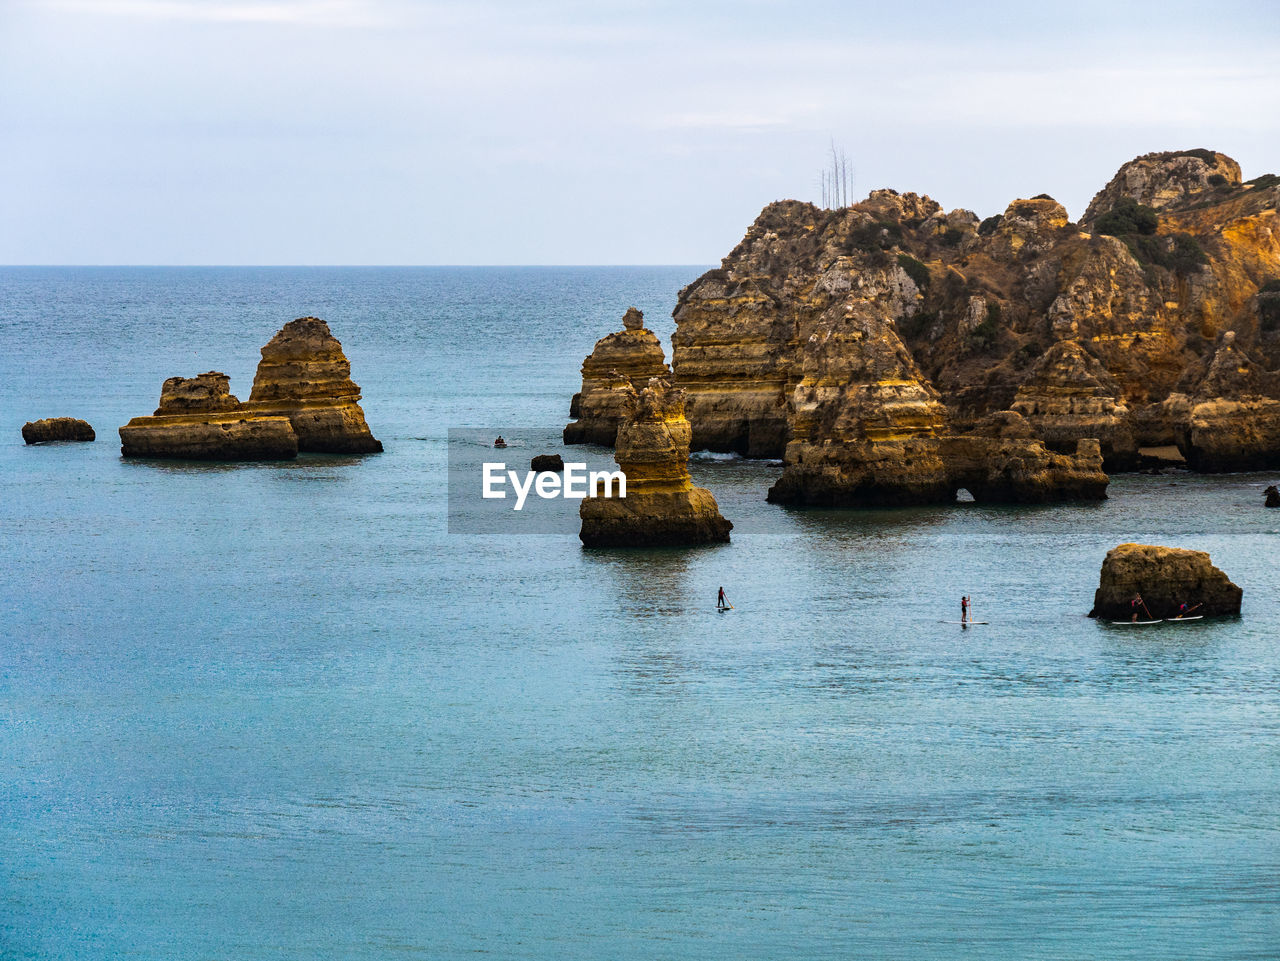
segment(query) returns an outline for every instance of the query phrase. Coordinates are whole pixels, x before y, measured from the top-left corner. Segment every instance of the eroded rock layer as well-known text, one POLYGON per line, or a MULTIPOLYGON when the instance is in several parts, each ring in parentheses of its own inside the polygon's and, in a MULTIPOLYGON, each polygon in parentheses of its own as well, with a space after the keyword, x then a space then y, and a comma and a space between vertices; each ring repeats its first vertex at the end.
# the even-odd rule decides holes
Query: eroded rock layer
POLYGON ((618 426, 629 413, 630 392, 644 388, 652 377, 669 377, 670 373, 661 344, 656 335, 643 326, 643 313, 632 306, 623 316, 623 330, 608 335, 597 342, 591 354, 586 357, 582 366, 582 389, 571 401, 570 416, 577 419, 565 427, 563 437, 565 444, 591 443, 612 446, 615 442, 618 426))
POLYGON ((1239 615, 1243 591, 1211 563, 1209 553, 1161 546, 1126 543, 1109 550, 1103 563, 1093 608, 1088 616, 1112 620, 1130 620, 1135 612, 1140 620, 1177 617, 1184 603, 1196 615, 1239 615), (1133 605, 1136 598, 1142 599, 1138 605, 1133 605))
POLYGON ((308 452, 363 454, 383 451, 382 443, 372 436, 359 403, 361 390, 351 379, 350 363, 325 321, 313 316, 290 321, 264 346, 249 400, 242 408, 255 413, 287 416, 298 438, 298 450, 308 452))
POLYGON ((1108 468, 1124 470, 1137 463, 1137 446, 1128 410, 1123 401, 1120 386, 1101 364, 1074 341, 1061 341, 1051 347, 1033 366, 1018 388, 1010 409, 1022 415, 1035 432, 1053 450, 1072 450, 1082 438, 1097 439, 1108 468))
MULTIPOLYGON (((932 427, 890 440, 851 432, 840 412, 857 408, 856 421, 872 422, 865 409, 880 394, 890 408, 902 404, 903 392, 887 382, 902 379, 919 398, 932 393, 955 437, 993 413, 1019 411, 1054 453, 1072 452, 1080 440, 1097 439, 1108 464, 1123 470, 1137 465, 1136 448, 1188 443, 1187 462, 1217 468, 1253 466, 1264 435, 1211 444, 1213 456, 1196 457, 1192 433, 1211 434, 1207 407, 1193 428, 1193 408, 1226 399, 1269 417, 1270 382, 1246 401, 1214 394, 1214 381, 1203 381, 1219 340, 1227 330, 1264 373, 1280 369, 1280 178, 1268 175, 1243 183, 1238 164, 1209 150, 1149 154, 1124 165, 1076 225, 1061 205, 1047 195, 1013 201, 1002 214, 982 220, 967 210, 945 211, 930 198, 880 189, 853 206, 829 211, 796 200, 769 204, 723 263, 680 292, 672 358, 674 384, 685 389, 694 447, 789 459, 787 465, 811 464, 814 484, 824 485, 845 457, 826 448, 865 445, 857 459, 881 476, 906 471, 902 484, 929 489, 938 470, 916 439, 940 428, 936 415, 927 416, 932 427), (894 379, 877 357, 900 349, 913 361, 914 373, 894 379)), ((899 424, 899 414, 889 410, 885 422, 899 424)))
POLYGON ((706 489, 693 487, 687 466, 691 431, 684 413, 684 394, 657 377, 642 392, 629 387, 626 417, 618 428, 615 458, 626 477, 626 497, 589 496, 580 504, 581 539, 587 547, 642 547, 688 545, 728 541, 732 524, 721 515, 713 495, 706 489))
POLYGON ((215 370, 192 378, 172 377, 163 383, 160 405, 151 417, 136 417, 120 429, 123 456, 218 460, 265 460, 294 458, 299 452, 362 453, 382 451, 382 444, 372 437, 359 404, 359 388, 350 380, 350 365, 324 320, 304 318, 290 322, 264 347, 250 401, 241 403, 230 391, 228 376, 215 370))

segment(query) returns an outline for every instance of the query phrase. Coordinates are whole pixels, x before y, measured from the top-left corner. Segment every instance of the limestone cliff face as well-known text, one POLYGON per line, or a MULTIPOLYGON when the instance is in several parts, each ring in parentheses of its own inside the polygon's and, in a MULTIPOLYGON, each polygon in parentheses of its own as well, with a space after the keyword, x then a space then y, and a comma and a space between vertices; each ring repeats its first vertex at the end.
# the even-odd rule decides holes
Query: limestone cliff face
POLYGON ((1280 465, 1280 374, 1267 371, 1237 344, 1233 331, 1224 334, 1198 386, 1190 397, 1172 395, 1171 404, 1186 410, 1184 417, 1174 417, 1178 444, 1191 468, 1204 472, 1264 469, 1280 465))
POLYGON ((608 335, 597 342, 591 354, 586 357, 582 366, 582 389, 571 401, 570 416, 578 418, 564 429, 565 444, 590 443, 613 446, 620 422, 629 414, 630 390, 644 388, 652 377, 670 378, 670 372, 658 337, 643 326, 643 313, 632 306, 623 316, 623 330, 608 335))
POLYGON ((160 405, 151 417, 136 417, 120 429, 123 456, 215 460, 270 460, 295 458, 299 451, 358 453, 380 451, 383 447, 370 433, 359 405, 359 390, 350 379, 350 365, 324 320, 305 318, 288 323, 264 349, 250 400, 243 403, 230 393, 228 376, 215 370, 192 378, 172 377, 163 383, 160 405))
POLYGON ((1111 469, 1123 469, 1136 463, 1137 446, 1120 385, 1101 364, 1074 341, 1060 341, 1049 349, 1033 366, 1019 386, 1010 409, 1022 415, 1037 435, 1053 450, 1073 450, 1081 438, 1098 439, 1105 460, 1111 469))
MULTIPOLYGON (((1013 201, 1001 215, 981 220, 966 210, 945 211, 928 197, 880 190, 854 206, 830 211, 793 200, 769 204, 723 263, 680 292, 671 360, 674 382, 687 391, 694 447, 789 458, 787 464, 831 464, 821 446, 863 443, 856 425, 876 420, 868 411, 883 394, 886 424, 900 424, 904 401, 936 432, 944 419, 951 435, 961 435, 993 413, 1013 408, 1055 452, 1072 451, 1080 440, 1098 439, 1109 465, 1131 466, 1136 445, 1171 445, 1187 435, 1191 406, 1169 401, 1190 371, 1207 363, 1225 330, 1267 371, 1280 370, 1280 295, 1259 290, 1280 275, 1280 180, 1269 175, 1243 184, 1235 161, 1204 150, 1143 156, 1124 166, 1076 225, 1059 203, 1044 195, 1013 201), (867 356, 895 344, 911 358, 915 372, 898 379, 867 356), (885 382, 909 380, 907 394, 885 382)), ((906 439, 896 459, 924 479, 934 469, 906 439)), ((1242 449, 1239 464, 1253 463, 1252 454, 1242 449)), ((1233 462, 1224 447, 1220 463, 1233 462)))
POLYGON ((690 545, 728 541, 732 524, 720 515, 716 502, 709 490, 693 487, 687 466, 691 429, 684 413, 684 394, 657 377, 639 394, 631 386, 621 392, 627 397, 627 414, 618 429, 615 459, 627 478, 626 497, 588 496, 580 507, 581 525, 580 538, 587 547, 640 547, 690 545))
POLYGON ((383 446, 371 433, 360 405, 360 389, 350 378, 350 363, 325 321, 313 316, 288 322, 263 349, 250 397, 243 409, 259 414, 287 416, 297 436, 299 451, 353 454, 380 452, 383 446))
POLYGON ((1130 620, 1135 610, 1131 603, 1137 595, 1142 601, 1137 610, 1138 620, 1176 618, 1182 604, 1195 608, 1192 614, 1204 616, 1238 615, 1241 609, 1242 589, 1230 581, 1226 574, 1212 564, 1209 553, 1161 546, 1129 543, 1119 545, 1107 553, 1102 566, 1099 585, 1089 616, 1115 620, 1130 620))

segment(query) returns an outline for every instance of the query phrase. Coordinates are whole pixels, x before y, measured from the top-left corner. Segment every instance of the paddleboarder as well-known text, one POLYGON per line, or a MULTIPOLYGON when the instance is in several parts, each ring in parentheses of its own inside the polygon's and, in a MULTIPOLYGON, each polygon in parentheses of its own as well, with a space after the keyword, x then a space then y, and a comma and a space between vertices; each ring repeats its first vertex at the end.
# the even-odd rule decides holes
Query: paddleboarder
POLYGON ((1190 607, 1184 600, 1180 605, 1176 619, 1180 619, 1200 607, 1202 602, 1190 607))
POLYGON ((720 586, 718 591, 717 604, 717 610, 722 611, 726 610, 731 606, 727 601, 723 586, 720 586))
POLYGON ((1144 601, 1140 593, 1135 593, 1134 597, 1131 602, 1131 609, 1132 613, 1131 618, 1131 623, 1137 623, 1139 610, 1140 609, 1145 612, 1148 620, 1154 620, 1146 606, 1144 601))
POLYGON ((961 603, 961 622, 964 623, 968 621, 969 617, 969 611, 970 601, 968 595, 963 595, 961 603))

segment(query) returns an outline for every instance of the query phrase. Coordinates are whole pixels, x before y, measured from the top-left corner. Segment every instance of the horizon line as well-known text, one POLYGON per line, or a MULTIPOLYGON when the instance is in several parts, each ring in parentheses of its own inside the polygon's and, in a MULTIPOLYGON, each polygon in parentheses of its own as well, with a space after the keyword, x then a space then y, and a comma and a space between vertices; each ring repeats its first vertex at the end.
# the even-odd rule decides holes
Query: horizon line
POLYGON ((329 269, 363 269, 368 268, 391 269, 493 268, 510 269, 553 268, 687 267, 707 267, 709 263, 617 263, 601 264, 579 263, 541 263, 519 264, 486 263, 434 264, 324 263, 323 264, 283 263, 274 264, 192 263, 163 264, 152 263, 0 263, 0 269, 113 269, 128 268, 151 269, 329 269))

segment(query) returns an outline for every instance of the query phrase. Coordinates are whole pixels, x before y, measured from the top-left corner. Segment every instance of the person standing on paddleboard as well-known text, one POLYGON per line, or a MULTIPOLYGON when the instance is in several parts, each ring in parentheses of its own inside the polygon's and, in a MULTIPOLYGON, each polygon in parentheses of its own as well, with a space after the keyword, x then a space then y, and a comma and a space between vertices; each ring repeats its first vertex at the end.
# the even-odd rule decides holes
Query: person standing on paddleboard
POLYGON ((1140 607, 1144 606, 1144 603, 1140 593, 1136 593, 1131 602, 1131 609, 1132 613, 1131 618, 1131 622, 1136 623, 1138 619, 1138 614, 1140 607))
POLYGON ((963 623, 968 621, 969 613, 969 597, 963 594, 961 604, 961 622, 963 623))
POLYGON ((727 602, 724 591, 722 586, 718 589, 717 608, 719 610, 723 610, 727 608, 727 602))

